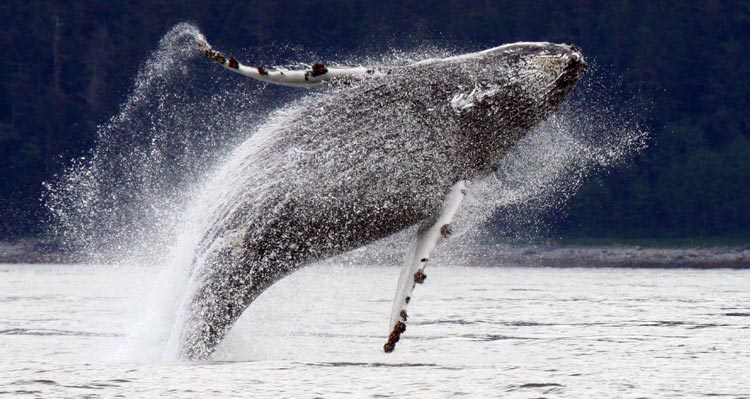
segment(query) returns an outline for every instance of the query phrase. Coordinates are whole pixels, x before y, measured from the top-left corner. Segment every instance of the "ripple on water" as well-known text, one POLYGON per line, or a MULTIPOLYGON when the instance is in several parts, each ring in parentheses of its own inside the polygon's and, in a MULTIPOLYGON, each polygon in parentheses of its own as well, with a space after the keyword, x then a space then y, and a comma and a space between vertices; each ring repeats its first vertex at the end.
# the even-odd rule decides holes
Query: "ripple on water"
POLYGON ((93 337, 115 337, 122 336, 122 334, 106 333, 96 333, 83 331, 48 329, 36 329, 14 328, 10 329, 0 330, 0 335, 19 335, 42 336, 70 336, 93 337))

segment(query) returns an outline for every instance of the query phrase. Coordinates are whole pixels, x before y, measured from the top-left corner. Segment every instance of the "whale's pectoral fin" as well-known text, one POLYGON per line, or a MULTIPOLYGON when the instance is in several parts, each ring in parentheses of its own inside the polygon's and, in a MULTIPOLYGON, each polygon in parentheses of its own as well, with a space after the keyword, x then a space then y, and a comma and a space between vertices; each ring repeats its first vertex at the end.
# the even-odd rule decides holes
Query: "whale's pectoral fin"
POLYGON ((360 67, 340 68, 329 68, 321 63, 314 63, 309 70, 290 70, 247 66, 240 63, 234 57, 227 57, 214 49, 204 40, 198 40, 197 49, 208 58, 218 63, 236 73, 269 83, 286 86, 307 88, 318 87, 328 82, 347 83, 372 77, 379 77, 388 73, 371 68, 360 67))
POLYGON ((412 292, 417 283, 422 284, 426 278, 424 269, 432 252, 439 242, 451 234, 451 223, 462 203, 466 193, 468 182, 462 180, 453 185, 445 200, 440 214, 426 221, 419 227, 416 240, 412 245, 408 253, 402 268, 393 304, 390 322, 390 331, 387 342, 384 346, 384 351, 388 353, 392 352, 401 335, 405 330, 407 318, 406 308, 411 299, 412 292))

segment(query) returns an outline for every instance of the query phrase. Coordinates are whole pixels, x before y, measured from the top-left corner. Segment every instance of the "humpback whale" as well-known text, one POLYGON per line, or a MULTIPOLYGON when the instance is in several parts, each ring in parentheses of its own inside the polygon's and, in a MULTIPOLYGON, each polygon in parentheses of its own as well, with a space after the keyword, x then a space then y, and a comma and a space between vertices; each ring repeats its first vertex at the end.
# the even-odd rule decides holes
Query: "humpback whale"
POLYGON ((392 352, 406 328, 406 308, 415 285, 425 281, 424 269, 436 244, 451 234, 451 223, 473 181, 494 173, 506 153, 533 127, 548 117, 564 103, 587 68, 581 49, 573 45, 533 42, 513 43, 469 54, 424 60, 405 66, 386 69, 358 67, 336 69, 317 62, 307 70, 290 70, 248 66, 218 52, 203 40, 198 43, 198 51, 233 72, 273 84, 320 89, 273 112, 259 130, 243 144, 243 159, 235 159, 231 167, 237 189, 212 211, 217 222, 206 230, 195 254, 191 272, 192 288, 182 303, 183 318, 174 331, 183 359, 206 359, 243 312, 268 287, 306 264, 339 254, 419 224, 414 242, 406 255, 398 283, 384 351, 392 352))

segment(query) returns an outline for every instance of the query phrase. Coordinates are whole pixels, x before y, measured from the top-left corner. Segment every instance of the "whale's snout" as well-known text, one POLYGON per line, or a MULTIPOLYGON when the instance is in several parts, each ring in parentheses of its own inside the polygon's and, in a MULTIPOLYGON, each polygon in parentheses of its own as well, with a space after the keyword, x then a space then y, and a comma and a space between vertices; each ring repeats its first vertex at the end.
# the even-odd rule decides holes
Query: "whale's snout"
POLYGON ((568 64, 566 67, 566 72, 571 73, 575 75, 579 78, 585 73, 588 67, 588 63, 586 61, 582 51, 579 47, 575 45, 570 45, 570 51, 567 56, 567 60, 568 64))
POLYGON ((557 79, 557 85, 567 86, 571 87, 577 83, 587 71, 588 65, 582 51, 579 47, 573 45, 569 47, 569 51, 564 56, 567 64, 564 69, 562 74, 557 79))
POLYGON ((584 75, 588 68, 588 64, 585 59, 581 52, 575 52, 571 54, 568 65, 566 69, 565 73, 569 74, 576 82, 584 75))
POLYGON ((570 57, 573 63, 574 62, 580 63, 586 66, 586 64, 581 48, 575 45, 571 45, 570 48, 570 57))
POLYGON ((546 106, 554 109, 564 102, 570 95, 573 89, 587 71, 588 64, 581 48, 575 45, 555 44, 547 44, 537 55, 534 59, 534 61, 542 72, 541 75, 546 88, 542 90, 547 103, 546 106))
POLYGON ((571 79, 577 80, 584 74, 587 68, 587 63, 581 49, 575 45, 553 44, 546 43, 539 47, 533 58, 533 62, 551 78, 555 81, 559 81, 561 78, 566 80, 571 79))

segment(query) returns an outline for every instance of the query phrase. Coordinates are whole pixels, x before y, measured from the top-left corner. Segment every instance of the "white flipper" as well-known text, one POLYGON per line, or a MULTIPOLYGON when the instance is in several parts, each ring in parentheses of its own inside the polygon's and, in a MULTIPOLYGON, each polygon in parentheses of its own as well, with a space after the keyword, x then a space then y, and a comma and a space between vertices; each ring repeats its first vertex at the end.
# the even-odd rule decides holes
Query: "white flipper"
POLYGON ((320 63, 313 64, 311 70, 306 71, 264 68, 247 66, 239 63, 235 58, 228 58, 216 51, 205 41, 198 41, 198 50, 207 57, 236 73, 262 81, 285 86, 307 88, 318 87, 329 81, 334 80, 344 82, 386 75, 386 73, 370 68, 359 67, 343 68, 328 68, 320 63))
POLYGON ((463 180, 454 184, 447 195, 440 213, 437 218, 426 221, 419 228, 416 241, 412 245, 402 267, 392 309, 388 340, 384 347, 384 351, 388 353, 393 351, 402 334, 405 330, 407 317, 406 310, 407 306, 410 301, 413 290, 417 283, 422 283, 426 277, 423 271, 432 252, 442 238, 447 237, 451 232, 450 224, 458 211, 465 196, 468 182, 463 180))

